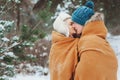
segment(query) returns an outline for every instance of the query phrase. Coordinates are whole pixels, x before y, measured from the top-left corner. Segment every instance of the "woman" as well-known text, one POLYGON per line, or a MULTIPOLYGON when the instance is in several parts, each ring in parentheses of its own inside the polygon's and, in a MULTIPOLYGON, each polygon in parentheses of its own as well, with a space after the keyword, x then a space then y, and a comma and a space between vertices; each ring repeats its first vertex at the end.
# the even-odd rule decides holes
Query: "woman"
POLYGON ((52 33, 52 44, 49 57, 49 61, 50 75, 50 80, 73 80, 74 73, 76 65, 78 61, 77 60, 77 44, 79 40, 79 38, 73 38, 73 33, 74 35, 75 31, 72 27, 70 27, 72 22, 71 21, 71 16, 65 13, 60 13, 58 17, 56 19, 53 24, 54 31, 52 33))

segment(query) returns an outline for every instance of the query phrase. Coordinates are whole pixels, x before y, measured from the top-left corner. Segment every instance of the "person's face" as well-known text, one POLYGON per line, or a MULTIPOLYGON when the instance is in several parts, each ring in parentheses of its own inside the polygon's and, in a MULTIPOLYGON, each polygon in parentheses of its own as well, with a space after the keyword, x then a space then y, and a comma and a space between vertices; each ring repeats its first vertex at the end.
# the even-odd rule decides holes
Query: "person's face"
POLYGON ((71 18, 67 19, 66 18, 65 23, 69 24, 68 25, 69 33, 69 37, 74 37, 71 35, 76 33, 76 32, 72 27, 72 23, 73 23, 71 19, 71 18))
POLYGON ((80 36, 82 32, 83 26, 78 24, 74 22, 69 18, 70 19, 64 20, 67 22, 69 30, 69 36, 72 37, 76 38, 80 37, 80 36))
POLYGON ((70 34, 74 37, 76 38, 77 36, 77 38, 80 37, 80 36, 82 32, 83 26, 78 24, 74 22, 72 22, 70 28, 70 34))
POLYGON ((81 34, 82 32, 83 26, 74 22, 73 23, 71 27, 75 30, 77 34, 81 34))

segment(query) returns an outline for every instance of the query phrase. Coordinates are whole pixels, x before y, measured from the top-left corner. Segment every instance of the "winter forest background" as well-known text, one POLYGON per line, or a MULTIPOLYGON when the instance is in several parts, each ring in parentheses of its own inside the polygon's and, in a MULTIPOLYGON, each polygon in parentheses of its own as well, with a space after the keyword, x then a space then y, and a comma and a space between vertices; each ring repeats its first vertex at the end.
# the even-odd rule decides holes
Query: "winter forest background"
MULTIPOLYGON (((0 80, 10 80, 10 78, 15 76, 17 74, 24 74, 31 75, 36 74, 39 76, 43 75, 47 76, 49 73, 48 67, 49 63, 48 59, 50 47, 51 45, 51 37, 52 25, 53 22, 56 17, 61 11, 66 12, 70 14, 78 7, 86 2, 88 0, 0 0, 0 80)), ((93 0, 95 3, 95 11, 99 11, 104 13, 105 15, 105 22, 109 32, 112 36, 119 36, 120 34, 120 0, 93 0)), ((25 80, 29 80, 31 79, 27 79, 25 80)), ((118 37, 114 38, 117 39, 117 38, 118 37)), ((119 53, 116 54, 119 55, 119 53)), ((111 39, 110 37, 109 40, 111 39)), ((120 43, 115 43, 118 44, 120 43)))

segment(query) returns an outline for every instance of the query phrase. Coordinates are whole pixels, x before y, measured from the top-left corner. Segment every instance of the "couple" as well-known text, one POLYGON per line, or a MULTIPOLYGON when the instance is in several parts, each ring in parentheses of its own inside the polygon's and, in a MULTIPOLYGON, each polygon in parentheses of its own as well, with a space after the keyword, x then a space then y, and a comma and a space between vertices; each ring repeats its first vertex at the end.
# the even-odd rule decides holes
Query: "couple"
POLYGON ((50 79, 51 80, 117 80, 117 70, 118 64, 117 59, 113 50, 109 44, 106 39, 107 31, 103 18, 103 14, 99 13, 94 13, 94 4, 92 1, 88 1, 85 5, 78 8, 72 13, 72 16, 69 15, 65 13, 61 13, 57 18, 53 24, 54 30, 56 30, 52 32, 52 44, 49 57, 50 79))

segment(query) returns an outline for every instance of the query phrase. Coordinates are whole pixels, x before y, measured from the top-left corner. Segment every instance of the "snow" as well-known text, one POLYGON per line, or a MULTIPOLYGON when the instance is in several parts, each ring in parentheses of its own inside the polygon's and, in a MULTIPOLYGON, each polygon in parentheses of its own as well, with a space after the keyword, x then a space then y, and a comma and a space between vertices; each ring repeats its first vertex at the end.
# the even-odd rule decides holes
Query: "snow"
POLYGON ((32 75, 26 75, 20 74, 18 75, 17 75, 13 78, 8 79, 11 80, 50 80, 49 77, 49 75, 45 76, 32 75))
POLYGON ((19 37, 18 36, 14 36, 12 39, 12 40, 17 41, 19 40, 19 37))
POLYGON ((38 0, 32 0, 30 1, 34 4, 38 2, 38 0))
POLYGON ((3 54, 11 57, 17 58, 17 56, 15 56, 13 52, 6 52, 3 54))
POLYGON ((0 24, 0 31, 5 30, 4 26, 0 24))
POLYGON ((0 24, 4 26, 4 27, 7 26, 12 26, 14 22, 15 21, 8 21, 0 20, 0 24))
POLYGON ((3 37, 2 40, 2 41, 6 42, 10 41, 7 37, 3 37))
POLYGON ((34 44, 30 42, 25 41, 24 40, 23 45, 29 46, 34 45, 34 44))
POLYGON ((15 42, 10 46, 15 46, 19 44, 20 43, 15 42))
MULTIPOLYGON (((108 35, 107 39, 110 44, 113 48, 114 49, 118 59, 118 80, 120 80, 120 48, 119 43, 120 45, 120 35, 118 36, 113 36, 109 34, 108 35)), ((29 75, 18 74, 14 77, 9 79, 10 80, 50 80, 50 74, 46 75, 48 76, 39 75, 41 74, 37 75, 39 74, 29 75)), ((46 71, 44 72, 50 71, 46 68, 41 70, 43 70, 43 72, 46 71)))
POLYGON ((36 58, 36 56, 32 54, 28 54, 27 56, 32 58, 36 58))
POLYGON ((118 75, 118 80, 120 80, 120 54, 118 57, 117 55, 118 61, 118 67, 119 65, 118 69, 118 73, 117 77, 118 75))
MULTIPOLYGON (((14 0, 14 2, 18 3, 22 2, 19 0, 14 0)), ((13 0, 8 0, 9 2, 13 0)))
POLYGON ((45 52, 42 54, 39 55, 42 57, 47 56, 49 54, 45 52))
POLYGON ((120 34, 119 36, 115 36, 109 35, 108 38, 108 40, 110 44, 113 48, 117 56, 118 60, 118 80, 120 80, 120 34))
POLYGON ((103 8, 98 9, 101 11, 102 11, 105 9, 103 8))
POLYGON ((117 56, 119 54, 120 56, 120 35, 118 36, 113 36, 110 34, 109 33, 107 39, 110 44, 114 50, 117 56))

